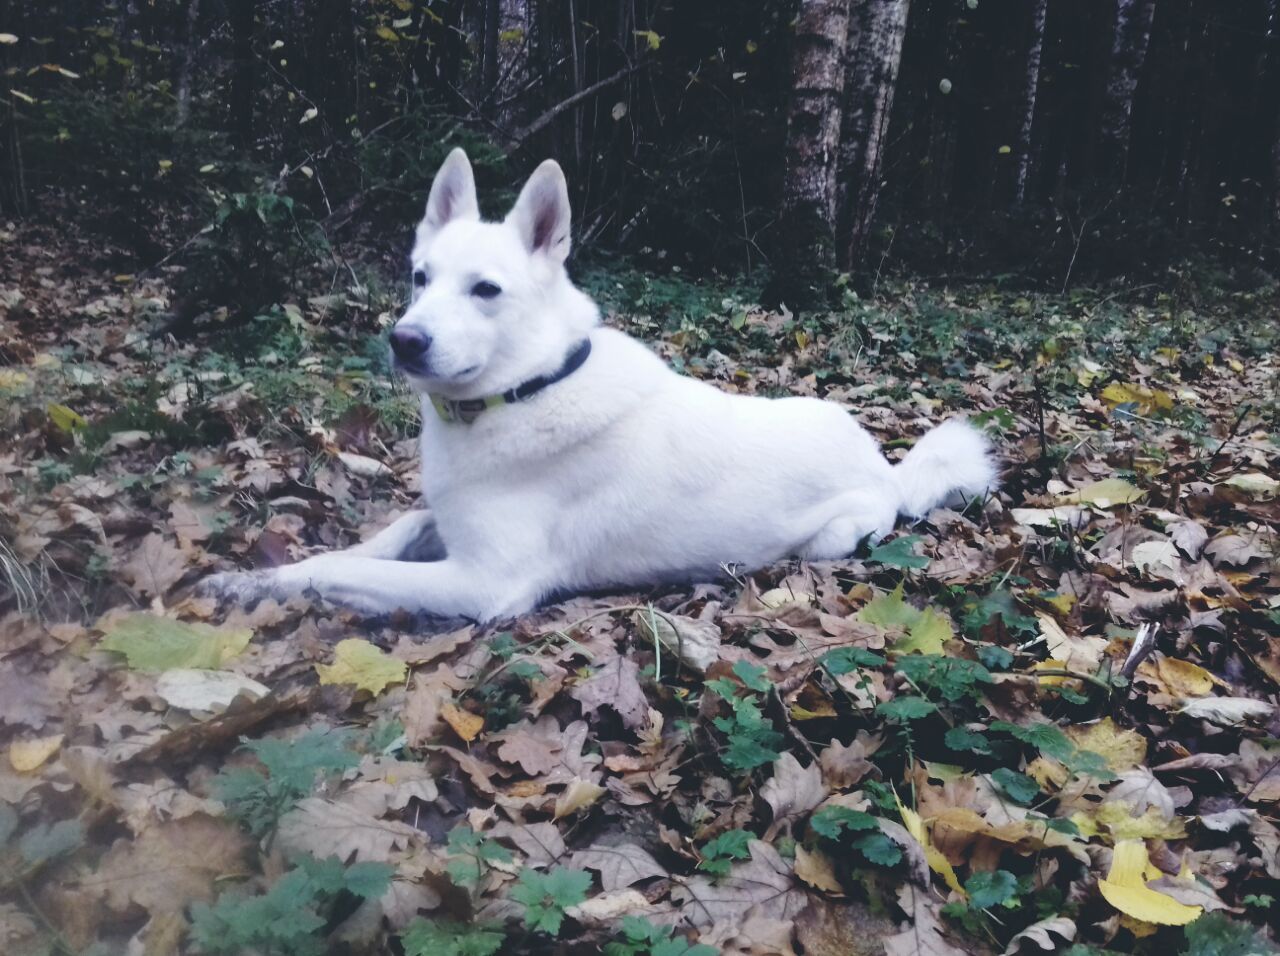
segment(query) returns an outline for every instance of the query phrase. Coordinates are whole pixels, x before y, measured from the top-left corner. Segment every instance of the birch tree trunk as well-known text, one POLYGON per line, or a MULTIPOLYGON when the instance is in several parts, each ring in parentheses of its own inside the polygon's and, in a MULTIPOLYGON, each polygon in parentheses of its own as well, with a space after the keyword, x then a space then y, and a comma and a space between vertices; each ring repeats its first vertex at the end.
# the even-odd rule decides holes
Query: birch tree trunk
POLYGON ((1125 177, 1130 136, 1132 111, 1140 74, 1146 58, 1156 0, 1117 0, 1112 46, 1101 127, 1101 151, 1098 168, 1103 177, 1123 181, 1125 177))
POLYGON ((780 236, 782 253, 778 271, 782 279, 779 291, 795 304, 811 305, 822 296, 822 277, 835 267, 835 227, 837 203, 837 174, 848 27, 849 0, 802 0, 792 52, 792 83, 787 122, 780 236))
POLYGON ((490 48, 495 56, 490 74, 492 84, 488 91, 489 112, 496 124, 507 132, 517 129, 525 119, 526 89, 530 81, 530 54, 533 20, 530 0, 489 0, 495 7, 490 23, 496 30, 490 48))
POLYGON ((1016 140, 1017 158, 1014 199, 1016 205, 1021 205, 1025 201, 1026 187, 1031 165, 1032 134, 1038 91, 1047 13, 1047 0, 1035 0, 1032 16, 1031 32, 1024 71, 1023 92, 1020 113, 1020 123, 1016 140))
POLYGON ((849 15, 849 39, 846 46, 846 94, 840 152, 841 206, 847 234, 844 263, 851 268, 861 262, 880 193, 884 152, 911 0, 856 0, 849 15))

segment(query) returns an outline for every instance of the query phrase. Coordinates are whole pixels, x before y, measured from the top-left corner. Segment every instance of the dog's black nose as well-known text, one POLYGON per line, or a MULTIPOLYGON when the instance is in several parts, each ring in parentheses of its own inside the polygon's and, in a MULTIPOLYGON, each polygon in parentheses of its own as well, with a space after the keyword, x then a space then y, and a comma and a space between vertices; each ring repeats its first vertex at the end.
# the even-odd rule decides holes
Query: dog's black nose
POLYGON ((390 335, 390 344, 395 357, 402 362, 412 362, 422 357, 429 349, 431 340, 429 336, 423 332, 410 328, 395 328, 390 335))

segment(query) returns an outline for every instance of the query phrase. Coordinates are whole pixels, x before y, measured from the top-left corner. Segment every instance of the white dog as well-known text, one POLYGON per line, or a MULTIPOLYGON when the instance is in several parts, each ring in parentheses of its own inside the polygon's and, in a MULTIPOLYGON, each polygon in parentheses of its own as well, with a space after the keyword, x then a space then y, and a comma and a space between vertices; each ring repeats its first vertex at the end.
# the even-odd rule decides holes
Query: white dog
POLYGON ((996 478, 984 436, 959 420, 929 431, 896 467, 884 458, 874 440, 843 407, 812 398, 771 399, 733 395, 673 371, 640 342, 599 324, 598 308, 567 277, 571 212, 564 175, 554 160, 539 165, 502 223, 480 221, 472 170, 463 150, 453 150, 436 176, 412 254, 414 299, 390 336, 395 364, 422 397, 422 490, 431 511, 412 511, 362 545, 272 570, 210 578, 209 590, 239 599, 314 590, 327 599, 375 614, 401 609, 484 621, 528 611, 553 594, 715 577, 726 562, 757 568, 790 556, 826 561, 849 555, 864 538, 889 533, 899 515, 919 516, 954 496, 983 496, 996 478))

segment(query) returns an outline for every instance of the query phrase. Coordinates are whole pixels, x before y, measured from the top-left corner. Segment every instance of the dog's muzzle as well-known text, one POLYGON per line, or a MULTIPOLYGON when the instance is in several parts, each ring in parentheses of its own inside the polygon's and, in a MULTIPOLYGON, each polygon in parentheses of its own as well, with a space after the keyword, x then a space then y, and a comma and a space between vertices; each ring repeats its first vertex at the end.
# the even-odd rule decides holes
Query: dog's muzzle
POLYGON ((418 329, 397 327, 390 334, 390 345, 396 367, 406 372, 413 374, 425 374, 425 359, 431 344, 431 337, 418 329))

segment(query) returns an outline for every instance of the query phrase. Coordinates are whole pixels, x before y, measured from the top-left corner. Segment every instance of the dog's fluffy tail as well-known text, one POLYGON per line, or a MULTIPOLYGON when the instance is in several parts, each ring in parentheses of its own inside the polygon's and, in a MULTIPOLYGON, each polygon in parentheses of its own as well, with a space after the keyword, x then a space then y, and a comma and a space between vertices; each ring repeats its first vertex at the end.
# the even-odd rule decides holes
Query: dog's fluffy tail
POLYGON ((932 429, 921 438, 895 468, 899 491, 899 513, 912 517, 921 517, 940 504, 958 505, 974 497, 981 498, 996 487, 997 479, 989 442, 982 432, 962 419, 952 419, 932 429))

